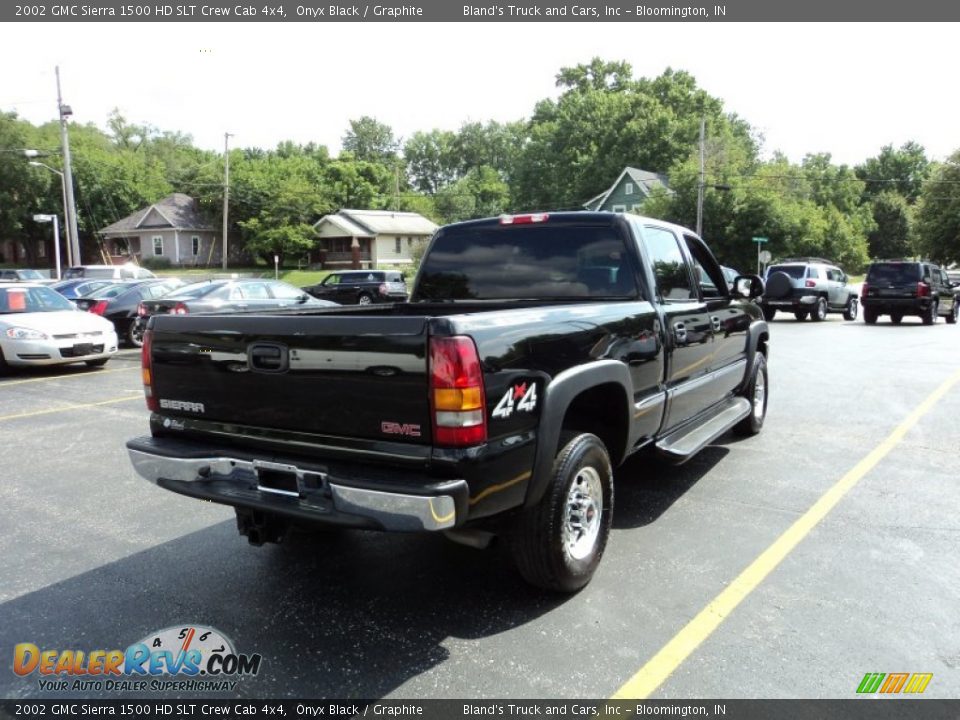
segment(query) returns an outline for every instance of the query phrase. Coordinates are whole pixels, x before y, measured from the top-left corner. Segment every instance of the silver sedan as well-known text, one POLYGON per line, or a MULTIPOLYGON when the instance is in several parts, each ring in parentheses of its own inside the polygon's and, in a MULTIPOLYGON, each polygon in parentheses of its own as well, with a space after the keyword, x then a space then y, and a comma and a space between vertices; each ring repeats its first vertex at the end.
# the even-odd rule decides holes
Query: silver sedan
POLYGON ((117 351, 118 339, 112 323, 102 317, 79 310, 65 298, 50 288, 34 284, 16 283, 3 283, 0 287, 0 373, 10 366, 51 365, 84 362, 89 366, 102 366, 117 351))

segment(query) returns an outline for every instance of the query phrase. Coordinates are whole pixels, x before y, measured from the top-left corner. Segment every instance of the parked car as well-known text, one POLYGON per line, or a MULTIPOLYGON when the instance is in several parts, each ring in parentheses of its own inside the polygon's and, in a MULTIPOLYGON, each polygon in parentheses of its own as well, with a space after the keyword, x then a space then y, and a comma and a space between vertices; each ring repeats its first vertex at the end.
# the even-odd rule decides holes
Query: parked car
POLYGON ((88 278, 122 280, 127 279, 145 279, 157 277, 149 270, 131 263, 127 263, 123 265, 87 265, 70 267, 64 274, 64 279, 88 278))
POLYGON ((848 278, 842 269, 826 260, 818 258, 797 258, 780 261, 767 269, 765 291, 760 302, 767 322, 773 320, 778 311, 791 311, 798 321, 806 320, 808 316, 815 321, 823 321, 830 312, 842 313, 845 320, 851 321, 856 319, 858 314, 858 296, 854 287, 848 284, 848 278))
POLYGON ((0 284, 0 374, 10 366, 48 365, 84 362, 89 366, 102 366, 118 348, 116 332, 110 322, 93 314, 80 311, 63 296, 46 286, 22 283, 0 284))
POLYGON ((892 323, 899 324, 905 315, 919 316, 926 325, 933 325, 939 316, 945 317, 948 323, 956 323, 960 309, 957 300, 957 283, 951 282, 946 273, 937 265, 923 261, 880 261, 871 263, 861 290, 861 301, 864 312, 864 321, 868 324, 874 324, 880 315, 889 315, 892 323))
POLYGON ((49 275, 46 275, 35 269, 2 269, 0 272, 0 281, 32 282, 43 283, 47 283, 51 282, 49 275))
POLYGON ((119 337, 129 344, 137 347, 141 345, 140 336, 134 328, 139 305, 143 300, 161 297, 184 286, 184 282, 178 278, 165 278, 161 279, 142 280, 111 284, 97 290, 88 296, 77 299, 76 303, 79 308, 104 317, 112 322, 119 337))
POLYGON ((356 304, 365 305, 374 303, 405 302, 408 294, 404 278, 401 272, 397 271, 369 271, 333 272, 320 283, 302 289, 317 298, 333 301, 339 304, 356 304))
POLYGON ((313 298, 298 288, 283 281, 256 279, 223 279, 205 281, 184 286, 162 297, 155 299, 146 299, 137 307, 137 321, 127 337, 134 344, 140 347, 148 319, 155 314, 172 314, 181 315, 212 312, 227 313, 243 311, 269 310, 287 307, 297 307, 314 308, 337 305, 337 303, 313 298))
POLYGON ((68 299, 74 299, 86 296, 105 286, 115 284, 113 280, 90 280, 83 278, 62 280, 49 286, 68 299))

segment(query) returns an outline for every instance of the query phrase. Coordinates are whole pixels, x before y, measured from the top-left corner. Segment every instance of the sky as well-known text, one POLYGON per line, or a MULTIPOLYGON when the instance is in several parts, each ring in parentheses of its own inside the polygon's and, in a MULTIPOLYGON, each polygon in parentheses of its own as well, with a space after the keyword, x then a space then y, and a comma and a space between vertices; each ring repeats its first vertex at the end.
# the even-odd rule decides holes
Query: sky
POLYGON ((55 68, 59 64, 64 102, 74 109, 73 121, 104 126, 114 107, 130 121, 189 134, 200 148, 223 150, 224 132, 231 132, 231 147, 273 148, 282 140, 323 144, 336 154, 351 120, 367 115, 389 125, 401 140, 422 129, 457 130, 465 121, 512 121, 531 116, 537 100, 556 96, 555 77, 560 68, 589 62, 593 57, 630 62, 635 76, 656 77, 668 67, 692 72, 700 86, 763 134, 765 156, 779 150, 798 163, 807 153, 829 152, 835 162, 853 165, 878 154, 884 145, 918 141, 931 159, 943 159, 960 147, 960 95, 949 78, 957 66, 955 24, 784 23, 296 23, 78 23, 8 24, 0 29, 0 111, 12 111, 36 124, 57 118, 55 68))

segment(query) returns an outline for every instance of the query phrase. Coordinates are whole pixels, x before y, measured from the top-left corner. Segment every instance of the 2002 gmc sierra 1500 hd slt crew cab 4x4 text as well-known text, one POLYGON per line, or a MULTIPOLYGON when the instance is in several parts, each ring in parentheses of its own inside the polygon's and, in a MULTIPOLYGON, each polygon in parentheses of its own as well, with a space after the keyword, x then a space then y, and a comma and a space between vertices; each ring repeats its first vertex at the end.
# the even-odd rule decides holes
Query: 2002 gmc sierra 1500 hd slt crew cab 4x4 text
POLYGON ((143 341, 143 373, 152 434, 126 443, 133 465, 142 476, 170 491, 235 507, 240 532, 253 543, 282 540, 289 527, 319 525, 397 531, 445 531, 451 538, 476 545, 502 536, 524 578, 541 587, 571 593, 591 579, 605 547, 613 514, 613 469, 635 452, 648 449, 681 463, 729 429, 748 436, 760 432, 766 412, 768 328, 754 299, 764 291, 760 277, 740 276, 731 292, 712 253, 693 232, 664 222, 625 214, 567 212, 508 216, 449 225, 438 230, 426 251, 408 303, 316 310, 286 310, 254 314, 154 316, 143 341))

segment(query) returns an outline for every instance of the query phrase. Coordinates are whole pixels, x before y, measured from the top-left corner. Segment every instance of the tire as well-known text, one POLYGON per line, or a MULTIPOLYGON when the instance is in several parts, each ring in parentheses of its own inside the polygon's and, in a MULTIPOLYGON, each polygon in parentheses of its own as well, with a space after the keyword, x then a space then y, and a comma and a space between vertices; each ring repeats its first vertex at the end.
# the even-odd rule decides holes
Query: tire
POLYGON ((361 293, 358 297, 358 305, 368 305, 372 304, 372 297, 367 293, 361 293))
POLYGON ((813 321, 820 322, 826 319, 827 313, 827 303, 825 299, 821 297, 818 300, 814 310, 811 311, 811 317, 813 321))
POLYGON ((89 360, 85 361, 86 365, 91 368, 97 368, 102 367, 108 362, 109 358, 101 358, 94 360, 89 360))
POLYGON ((808 316, 808 311, 795 311, 794 315, 797 321, 801 321, 801 322, 806 320, 808 316))
POLYGON ((126 334, 126 341, 132 346, 138 348, 142 348, 144 331, 144 325, 136 320, 134 320, 129 325, 126 334))
POLYGON ((923 325, 933 325, 937 322, 938 314, 938 307, 936 302, 932 302, 922 317, 923 325))
POLYGON ((776 314, 776 309, 767 307, 763 307, 762 312, 765 320, 769 322, 775 318, 776 314))
POLYGON ((789 297, 792 293, 794 288, 793 281, 790 276, 783 272, 779 271, 772 274, 767 280, 765 287, 765 297, 775 299, 781 299, 789 297))
POLYGON ((537 505, 521 512, 510 538, 510 550, 518 570, 526 581, 538 587, 558 592, 571 593, 581 589, 590 581, 601 559, 609 534, 612 521, 613 499, 612 469, 607 451, 601 440, 592 434, 565 433, 561 438, 561 447, 554 461, 550 485, 537 505))
POLYGON ((891 317, 891 323, 899 325, 902 321, 902 315, 898 314, 892 314, 891 317))
POLYGON ((8 373, 10 367, 6 361, 3 354, 2 349, 0 349, 0 376, 4 375, 8 373))
POLYGON ((958 315, 960 315, 960 300, 955 300, 953 306, 952 311, 946 317, 946 322, 949 324, 956 324, 958 319, 958 315))
POLYGON ((875 310, 868 308, 863 308, 863 318, 865 323, 873 325, 877 322, 878 316, 877 312, 875 310))
POLYGON ((843 315, 844 320, 851 321, 856 321, 858 314, 858 300, 854 297, 849 298, 844 310, 843 315))
POLYGON ((752 436, 758 434, 762 429, 766 415, 768 394, 768 377, 766 360, 764 355, 759 350, 756 354, 751 376, 749 383, 741 394, 751 402, 751 414, 735 425, 733 429, 735 434, 742 436, 752 436))

